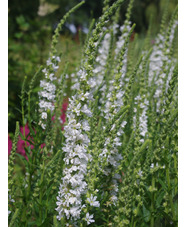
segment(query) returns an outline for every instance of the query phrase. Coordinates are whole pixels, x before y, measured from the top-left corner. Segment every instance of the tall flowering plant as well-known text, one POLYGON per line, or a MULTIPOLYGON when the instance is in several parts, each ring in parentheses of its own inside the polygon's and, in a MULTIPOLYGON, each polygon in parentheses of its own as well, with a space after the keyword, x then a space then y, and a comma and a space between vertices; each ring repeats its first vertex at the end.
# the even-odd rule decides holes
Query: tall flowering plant
POLYGON ((24 81, 21 95, 22 111, 22 126, 17 125, 13 142, 9 139, 9 218, 10 226, 121 226, 176 226, 178 221, 177 206, 178 187, 177 182, 177 128, 178 124, 177 109, 177 80, 178 72, 176 50, 177 8, 173 14, 172 18, 166 22, 166 9, 163 17, 160 31, 153 45, 149 36, 144 40, 141 53, 138 48, 138 37, 131 38, 135 28, 130 19, 134 0, 129 1, 126 14, 126 19, 120 26, 118 14, 125 0, 117 0, 112 4, 105 0, 102 14, 96 23, 92 21, 84 46, 79 65, 72 75, 67 75, 69 62, 62 70, 59 64, 66 59, 57 48, 59 32, 71 13, 72 13, 85 2, 82 1, 65 15, 58 25, 53 37, 50 54, 45 66, 40 66, 26 90, 26 80, 24 81), (40 82, 39 92, 35 95, 33 91, 35 81, 39 76, 40 82), (67 77, 70 81, 68 103, 66 97, 67 77), (21 159, 22 168, 19 172, 16 167, 21 159))

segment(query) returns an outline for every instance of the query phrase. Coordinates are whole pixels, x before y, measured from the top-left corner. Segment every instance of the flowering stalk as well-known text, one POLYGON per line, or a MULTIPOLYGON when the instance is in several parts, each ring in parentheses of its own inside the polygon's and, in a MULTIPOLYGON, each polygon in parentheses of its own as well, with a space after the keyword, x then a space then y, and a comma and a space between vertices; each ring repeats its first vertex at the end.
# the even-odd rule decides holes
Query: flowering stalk
MULTIPOLYGON (((57 206, 58 204, 57 210, 59 214, 57 218, 60 220, 62 218, 70 219, 72 223, 76 222, 80 217, 82 210, 85 206, 82 200, 82 195, 86 193, 87 188, 87 184, 84 180, 84 176, 87 171, 87 164, 91 159, 91 155, 87 154, 87 150, 90 140, 86 132, 90 130, 89 124, 87 120, 83 121, 81 120, 83 116, 92 117, 92 113, 88 106, 89 106, 90 100, 92 100, 92 94, 88 93, 89 87, 87 81, 92 75, 92 65, 95 59, 94 54, 96 49, 94 44, 98 39, 98 34, 105 23, 106 18, 113 12, 117 6, 123 2, 120 0, 115 3, 110 8, 100 19, 93 33, 92 37, 89 41, 87 50, 85 52, 88 58, 85 60, 84 65, 80 79, 80 87, 81 91, 77 91, 79 92, 69 100, 69 107, 67 113, 68 125, 64 126, 66 140, 66 144, 63 150, 65 153, 65 163, 66 165, 63 172, 64 176, 62 179, 63 183, 61 184, 58 198, 57 206), (72 174, 74 170, 75 174, 72 174)), ((94 222, 93 215, 91 215, 85 209, 86 215, 85 219, 83 219, 87 221, 87 224, 94 222)), ((99 203, 94 200, 93 206, 98 206, 99 203)), ((86 199, 89 201, 89 198, 86 199)))
MULTIPOLYGON (((12 146, 11 154, 10 154, 8 162, 8 186, 9 190, 8 188, 9 194, 9 201, 12 202, 10 203, 15 202, 14 197, 14 182, 12 178, 14 169, 14 162, 16 150, 17 147, 16 147, 18 139, 19 131, 19 124, 20 123, 16 122, 16 127, 15 134, 12 146)), ((9 210, 8 213, 9 215, 11 212, 11 210, 9 210)))
POLYGON ((41 115, 41 119, 39 123, 43 129, 46 129, 46 123, 45 123, 48 116, 47 117, 49 111, 50 112, 52 113, 54 110, 54 105, 53 105, 56 100, 55 101, 56 95, 55 97, 56 90, 56 86, 53 81, 54 81, 57 79, 54 75, 54 74, 57 70, 60 67, 56 64, 61 61, 59 57, 54 56, 53 55, 51 60, 50 57, 47 61, 47 68, 45 68, 41 71, 45 74, 45 79, 40 81, 40 86, 42 89, 43 90, 38 93, 39 95, 39 111, 41 115))
MULTIPOLYGON (((116 127, 116 123, 111 126, 113 127, 109 130, 111 134, 106 136, 104 145, 103 150, 99 155, 102 159, 102 157, 107 157, 107 162, 111 167, 105 169, 105 175, 109 176, 108 175, 112 172, 113 176, 111 180, 112 184, 111 197, 111 201, 115 202, 117 200, 117 196, 118 186, 117 182, 120 178, 120 174, 114 174, 115 171, 119 165, 119 163, 122 158, 121 154, 119 154, 119 149, 121 146, 121 138, 124 132, 123 133, 123 128, 124 128, 127 122, 123 120, 119 125, 122 127, 118 130, 116 130, 117 126, 116 127)), ((119 59, 119 61, 117 69, 117 73, 112 83, 113 83, 112 90, 109 91, 108 96, 109 94, 108 99, 106 103, 106 107, 104 111, 104 117, 106 121, 107 122, 113 118, 117 112, 121 109, 123 105, 123 101, 122 99, 124 92, 122 89, 123 87, 123 79, 122 77, 123 73, 122 69, 123 61, 123 56, 126 50, 126 47, 128 43, 131 34, 133 30, 135 25, 134 25, 130 31, 130 32, 120 52, 119 59)), ((101 163, 102 169, 103 167, 101 163)))
POLYGON ((34 83, 36 79, 42 68, 42 66, 40 66, 40 68, 38 70, 34 75, 29 85, 28 98, 28 122, 30 129, 31 127, 31 106, 30 108, 31 100, 31 94, 33 90, 34 83))
POLYGON ((42 71, 45 75, 45 80, 41 80, 40 83, 40 88, 41 86, 43 91, 39 92, 39 101, 40 99, 39 106, 40 107, 39 111, 41 114, 41 120, 39 123, 43 129, 46 129, 46 126, 45 119, 47 119, 47 111, 53 112, 54 108, 55 96, 56 89, 56 85, 52 83, 58 78, 55 77, 55 73, 58 69, 59 68, 58 63, 61 61, 59 56, 56 56, 57 52, 56 47, 57 42, 58 44, 58 39, 60 31, 65 22, 70 15, 83 4, 84 4, 84 0, 74 7, 68 12, 67 12, 58 25, 54 33, 55 33, 53 37, 52 38, 51 51, 50 56, 46 63, 47 63, 47 67, 42 70, 42 71))

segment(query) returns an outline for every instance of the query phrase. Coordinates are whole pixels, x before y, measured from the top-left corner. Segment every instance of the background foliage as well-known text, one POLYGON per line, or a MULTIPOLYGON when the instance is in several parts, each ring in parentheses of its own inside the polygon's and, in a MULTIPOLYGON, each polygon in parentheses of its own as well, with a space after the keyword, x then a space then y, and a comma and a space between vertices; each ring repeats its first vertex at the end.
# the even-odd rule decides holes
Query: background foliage
MULTIPOLYGON (((10 134, 15 131, 15 121, 21 119, 20 108, 20 99, 19 97, 24 76, 28 76, 28 82, 32 78, 38 67, 46 61, 52 34, 58 22, 67 11, 79 2, 79 0, 46 0, 30 0, 26 1, 22 0, 10 0, 8 4, 9 31, 9 51, 8 64, 9 70, 8 87, 9 129, 10 134)), ((91 20, 93 18, 97 19, 101 14, 101 10, 103 5, 103 0, 95 0, 93 1, 87 0, 85 4, 74 14, 70 16, 68 23, 76 26, 77 30, 76 34, 72 34, 66 25, 66 28, 61 35, 61 40, 59 44, 68 55, 70 62, 73 62, 74 68, 78 61, 78 56, 81 50, 81 45, 79 41, 78 29, 88 28, 91 20), (74 51, 70 52, 67 50, 72 44, 74 51)), ((135 33, 139 33, 139 41, 144 38, 150 23, 151 22, 153 29, 151 29, 152 33, 152 39, 159 29, 161 17, 166 4, 167 0, 135 0, 131 19, 133 23, 136 23, 135 33)), ((129 0, 126 0, 121 9, 119 23, 122 24, 125 18, 125 14, 129 0)), ((169 19, 177 3, 177 0, 171 0, 168 5, 168 17, 169 19)), ((110 0, 110 4, 114 2, 114 0, 110 0)), ((69 69, 71 74, 73 67, 69 69)))

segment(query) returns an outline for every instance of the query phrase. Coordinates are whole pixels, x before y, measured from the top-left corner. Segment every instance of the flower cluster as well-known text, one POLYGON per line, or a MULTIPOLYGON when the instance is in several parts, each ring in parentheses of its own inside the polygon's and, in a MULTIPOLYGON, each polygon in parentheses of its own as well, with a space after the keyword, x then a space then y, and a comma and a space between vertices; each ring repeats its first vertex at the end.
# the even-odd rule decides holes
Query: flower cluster
POLYGON ((170 54, 172 44, 175 31, 178 24, 178 23, 177 19, 175 19, 170 31, 168 27, 167 31, 162 34, 160 33, 157 37, 155 41, 155 46, 154 44, 153 50, 150 56, 149 73, 149 84, 153 84, 154 83, 157 88, 154 95, 154 98, 157 99, 156 110, 158 113, 160 110, 160 98, 161 98, 163 94, 162 94, 164 83, 165 80, 166 82, 166 90, 167 90, 169 82, 176 64, 176 59, 172 59, 169 54, 170 54), (167 73, 164 72, 166 71, 167 73))
MULTIPOLYGON (((58 206, 56 209, 59 214, 57 217, 59 220, 64 217, 74 222, 79 219, 83 208, 86 207, 82 200, 82 196, 86 194, 87 190, 87 184, 85 180, 85 176, 87 172, 87 164, 91 159, 91 155, 87 151, 88 146, 90 142, 87 132, 91 130, 88 121, 89 120, 80 120, 82 115, 89 117, 91 117, 92 114, 86 103, 91 99, 90 94, 86 92, 85 94, 76 95, 69 99, 69 104, 67 112, 67 118, 68 124, 64 128, 64 135, 66 139, 66 143, 63 148, 63 152, 65 153, 64 163, 65 161, 65 168, 63 169, 63 173, 62 182, 60 186, 58 195, 57 200, 58 200, 57 204, 58 206)), ((94 200, 93 206, 97 206, 94 200)), ((89 222, 87 218, 87 224, 89 222)), ((88 216, 85 217, 88 218, 88 216)))
POLYGON ((9 134, 8 137, 8 155, 10 155, 12 147, 12 139, 11 141, 9 134))
MULTIPOLYGON (((23 156, 28 160, 28 158, 26 154, 25 147, 29 147, 30 145, 31 151, 34 147, 34 143, 33 139, 30 135, 30 130, 28 124, 28 123, 23 127, 22 125, 20 128, 20 132, 22 135, 22 137, 20 135, 17 144, 17 153, 21 154, 23 156), (27 141, 24 141, 22 138, 23 137, 25 137, 27 141), (28 141, 32 141, 32 143, 31 145, 28 141)), ((68 102, 64 102, 61 109, 61 114, 60 119, 61 121, 61 125, 65 125, 64 124, 66 120, 66 109, 67 111, 68 102)), ((12 139, 11 141, 9 134, 8 136, 8 155, 12 154, 11 153, 12 147, 12 139)), ((40 146, 42 149, 45 145, 45 143, 42 143, 40 146)), ((52 118, 52 122, 55 118, 55 114, 52 118)), ((34 129, 35 133, 38 133, 35 131, 34 129)))
MULTIPOLYGON (((11 198, 11 196, 12 195, 8 194, 8 201, 10 204, 15 202, 15 200, 11 198)), ((12 212, 8 210, 8 215, 12 212)), ((9 192, 9 189, 8 190, 9 192)))
POLYGON ((138 96, 136 97, 135 98, 135 105, 137 105, 137 108, 136 107, 134 108, 133 125, 134 129, 138 128, 137 127, 136 123, 137 119, 137 109, 138 107, 140 112, 139 117, 139 132, 141 137, 140 142, 142 142, 143 144, 146 135, 148 131, 148 118, 147 114, 149 103, 149 102, 145 97, 141 98, 142 97, 138 96))
POLYGON ((44 130, 46 127, 46 123, 44 123, 47 118, 47 111, 53 112, 54 110, 54 105, 56 94, 55 95, 56 90, 56 86, 54 83, 54 82, 57 78, 55 77, 55 73, 58 69, 59 68, 58 63, 62 60, 60 60, 59 56, 53 56, 52 59, 49 58, 46 63, 47 64, 47 68, 45 68, 41 71, 44 73, 45 77, 45 79, 40 81, 40 86, 42 89, 43 90, 38 93, 39 95, 39 111, 41 114, 41 119, 39 123, 44 130))
MULTIPOLYGON (((130 22, 126 22, 120 29, 122 34, 116 43, 115 56, 115 60, 119 66, 122 64, 122 67, 117 68, 114 73, 115 73, 114 79, 110 80, 105 90, 108 93, 104 94, 102 92, 102 98, 106 94, 106 99, 101 100, 102 107, 104 108, 102 114, 105 119, 106 124, 114 118, 114 117, 124 105, 123 99, 125 91, 124 90, 124 78, 126 73, 127 61, 128 41, 130 34, 131 29, 130 22), (120 50, 124 47, 124 52, 120 50)), ((106 137, 103 149, 99 156, 107 158, 107 165, 111 167, 105 167, 104 174, 108 176, 113 172, 117 170, 121 160, 123 159, 122 155, 119 152, 122 143, 121 139, 124 133, 124 128, 127 123, 125 120, 123 120, 119 129, 116 129, 116 124, 113 124, 111 130, 111 135, 106 137)), ((121 180, 121 176, 115 173, 111 180, 111 187, 112 189, 110 193, 111 196, 110 199, 115 205, 117 200, 118 185, 118 181, 121 180)))

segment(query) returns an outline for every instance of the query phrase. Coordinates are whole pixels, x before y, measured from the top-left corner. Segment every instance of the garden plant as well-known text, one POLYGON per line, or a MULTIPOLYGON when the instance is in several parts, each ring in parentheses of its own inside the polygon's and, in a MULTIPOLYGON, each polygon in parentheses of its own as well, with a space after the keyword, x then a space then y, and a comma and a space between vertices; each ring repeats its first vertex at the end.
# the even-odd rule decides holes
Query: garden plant
POLYGON ((178 226, 178 173, 177 169, 178 161, 178 80, 177 45, 177 35, 178 15, 176 7, 171 17, 167 17, 167 11, 165 7, 159 32, 152 42, 151 33, 153 26, 149 26, 148 32, 143 41, 139 43, 138 36, 134 33, 135 25, 130 21, 134 0, 129 0, 124 23, 119 23, 119 12, 125 0, 118 0, 111 4, 109 0, 104 0, 104 5, 101 17, 97 20, 93 19, 86 37, 83 41, 80 55, 79 64, 72 74, 67 73, 70 66, 64 55, 58 47, 60 32, 69 16, 75 12, 85 1, 81 2, 64 15, 57 27, 52 38, 51 47, 46 64, 41 65, 28 83, 26 75, 22 84, 21 99, 21 108, 22 122, 16 122, 16 128, 13 141, 9 138, 8 183, 8 212, 9 226, 41 226, 45 227, 52 226, 56 227, 63 226, 84 226, 155 227, 178 226), (39 79, 40 86, 35 93, 35 85, 39 79), (63 67, 58 66, 63 62, 63 67))

